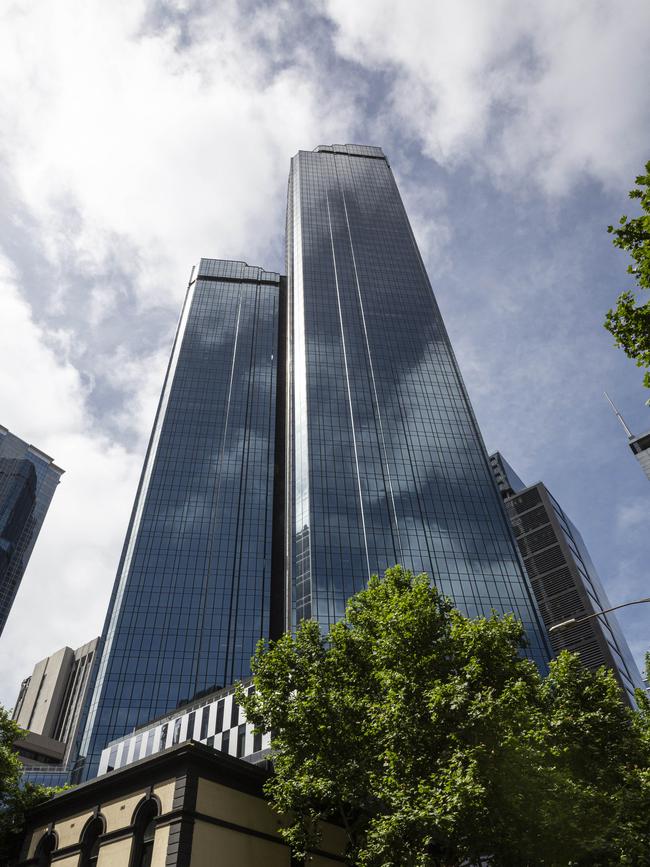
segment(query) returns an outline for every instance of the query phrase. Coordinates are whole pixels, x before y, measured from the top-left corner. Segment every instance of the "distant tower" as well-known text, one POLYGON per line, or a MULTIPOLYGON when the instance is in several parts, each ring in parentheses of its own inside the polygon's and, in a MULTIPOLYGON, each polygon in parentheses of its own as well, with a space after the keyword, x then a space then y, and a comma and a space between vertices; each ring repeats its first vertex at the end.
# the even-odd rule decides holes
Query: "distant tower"
MULTIPOLYGON (((610 603, 580 533, 544 484, 540 482, 527 486, 515 473, 500 453, 496 452, 489 459, 517 541, 546 628, 574 617, 578 619, 610 607, 610 603)), ((593 670, 604 664, 611 668, 630 703, 634 702, 634 689, 644 686, 615 616, 610 613, 551 632, 549 637, 555 653, 564 649, 577 652, 586 667, 593 670)))
POLYGON ((607 393, 603 392, 611 406, 616 416, 624 429, 628 439, 629 446, 642 468, 647 478, 650 479, 650 431, 637 436, 633 434, 607 393))
POLYGON ((50 457, 13 434, 0 424, 0 635, 3 629, 49 505, 63 470, 56 466, 50 457))

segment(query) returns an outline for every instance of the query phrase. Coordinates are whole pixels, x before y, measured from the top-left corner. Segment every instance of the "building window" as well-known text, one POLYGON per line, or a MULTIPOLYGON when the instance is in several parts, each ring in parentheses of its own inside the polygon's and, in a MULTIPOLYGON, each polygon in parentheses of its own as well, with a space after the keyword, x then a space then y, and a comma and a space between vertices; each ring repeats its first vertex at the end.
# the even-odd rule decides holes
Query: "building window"
POLYGON ((188 740, 194 739, 194 726, 196 713, 193 711, 188 715, 187 734, 186 736, 188 740))
POLYGON ((202 710, 201 722, 200 733, 200 740, 202 741, 207 738, 208 727, 209 711, 209 706, 205 705, 202 710))
POLYGON ((158 803, 154 798, 149 798, 142 803, 137 810, 134 822, 134 832, 132 852, 130 867, 150 867, 152 859, 155 831, 155 822, 159 812, 158 803))
POLYGON ((246 726, 245 724, 240 724, 238 728, 237 739, 237 744, 236 755, 241 758, 245 752, 246 726))
POLYGON ((229 753, 230 730, 225 730, 227 731, 223 732, 221 746, 221 751, 225 753, 229 753))
POLYGON ((98 859, 100 846, 100 837, 104 830, 104 821, 100 816, 96 816, 86 827, 82 835, 81 844, 81 855, 79 863, 79 867, 96 867, 98 859))
POLYGON ((231 717, 230 726, 231 728, 237 726, 239 722, 239 707, 233 695, 231 710, 231 717))
POLYGON ((181 725, 182 719, 180 717, 175 720, 173 729, 172 744, 175 745, 179 743, 180 739, 181 725))
POLYGON ((224 708, 225 699, 220 699, 217 704, 216 723, 215 730, 217 734, 223 730, 224 708))
POLYGON ((117 753, 117 746, 113 746, 110 751, 107 767, 107 773, 115 769, 117 753))
POLYGON ((56 835, 52 832, 48 832, 42 836, 35 851, 35 856, 37 867, 50 867, 51 863, 51 857, 53 852, 56 848, 56 835))

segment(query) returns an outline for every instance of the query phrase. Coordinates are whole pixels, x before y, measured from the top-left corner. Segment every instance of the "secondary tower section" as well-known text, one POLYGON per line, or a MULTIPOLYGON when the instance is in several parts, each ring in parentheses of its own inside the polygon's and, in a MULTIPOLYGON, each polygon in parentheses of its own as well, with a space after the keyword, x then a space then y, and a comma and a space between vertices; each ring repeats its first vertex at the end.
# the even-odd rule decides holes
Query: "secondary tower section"
POLYGON ((199 692, 222 687, 247 674, 256 642, 270 633, 272 523, 280 275, 238 262, 202 258, 187 293, 102 636, 103 648, 79 756, 85 758, 84 777, 94 776, 101 751, 107 742, 193 698, 199 692))

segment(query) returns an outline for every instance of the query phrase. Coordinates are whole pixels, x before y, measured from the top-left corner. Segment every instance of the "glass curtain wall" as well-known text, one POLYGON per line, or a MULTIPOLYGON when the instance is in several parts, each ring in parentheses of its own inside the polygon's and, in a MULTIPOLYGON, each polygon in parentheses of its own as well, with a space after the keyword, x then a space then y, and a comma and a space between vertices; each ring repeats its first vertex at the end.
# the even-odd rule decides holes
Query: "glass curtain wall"
POLYGON ((531 653, 543 667, 550 656, 542 628, 495 485, 481 438, 446 331, 389 164, 380 148, 336 144, 298 153, 291 163, 287 217, 287 257, 290 391, 288 435, 289 462, 288 585, 292 591, 296 619, 315 617, 325 628, 342 616, 346 600, 365 585, 369 576, 399 562, 415 572, 423 571, 469 615, 489 614, 492 609, 515 612, 526 625, 531 653))
POLYGON ((191 699, 199 692, 218 688, 249 674, 250 659, 257 641, 268 634, 269 623, 279 286, 279 275, 237 262, 203 259, 189 286, 103 634, 103 648, 80 751, 85 779, 94 775, 102 748, 107 742, 191 699))

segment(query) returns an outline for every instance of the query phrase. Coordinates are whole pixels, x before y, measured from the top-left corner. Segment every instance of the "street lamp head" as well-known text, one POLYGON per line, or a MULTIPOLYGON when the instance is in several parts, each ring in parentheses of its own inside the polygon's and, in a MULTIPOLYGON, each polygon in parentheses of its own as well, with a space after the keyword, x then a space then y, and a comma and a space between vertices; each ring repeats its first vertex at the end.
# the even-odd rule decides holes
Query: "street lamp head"
POLYGON ((576 622, 577 618, 574 617, 556 624, 549 628, 549 633, 572 624, 576 622))

